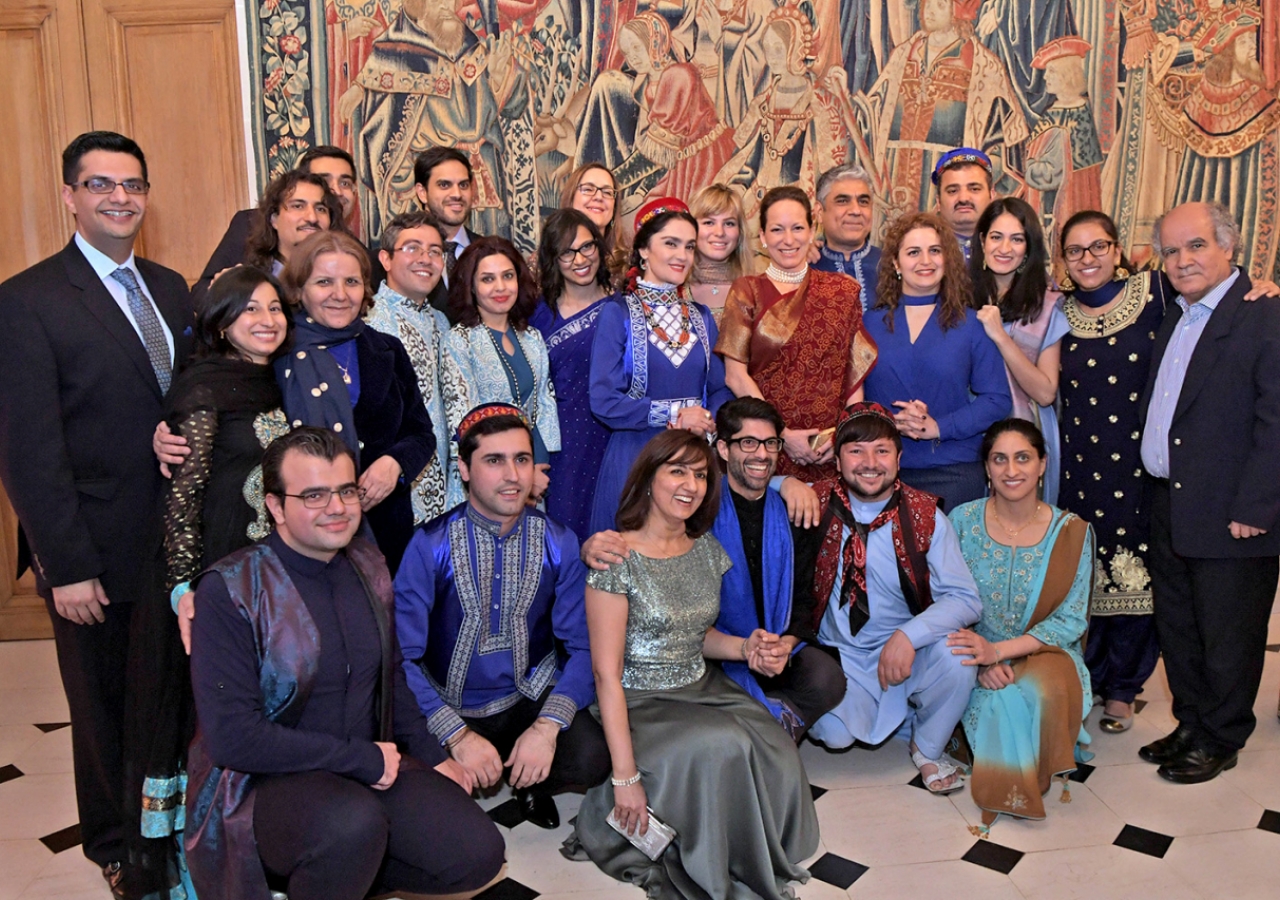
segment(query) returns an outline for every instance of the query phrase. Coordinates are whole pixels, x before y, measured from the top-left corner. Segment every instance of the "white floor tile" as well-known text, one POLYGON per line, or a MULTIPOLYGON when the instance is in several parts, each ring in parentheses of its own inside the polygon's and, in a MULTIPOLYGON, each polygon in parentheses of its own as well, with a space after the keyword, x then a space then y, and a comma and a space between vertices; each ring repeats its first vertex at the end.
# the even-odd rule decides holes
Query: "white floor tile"
POLYGON ((0 841, 20 839, 37 839, 78 823, 73 780, 69 772, 44 775, 27 775, 0 785, 0 841))
POLYGON ((11 688, 7 686, 0 690, 0 725, 27 725, 70 721, 65 695, 59 682, 55 680, 52 685, 41 687, 11 688))
POLYGON ((800 755, 811 783, 828 789, 857 788, 873 786, 905 785, 916 776, 917 771, 910 759, 905 741, 891 740, 875 750, 856 748, 843 753, 829 753, 807 740, 801 744, 800 755))
POLYGON ((976 842, 964 818, 946 797, 932 795, 920 788, 903 785, 832 791, 822 796, 816 803, 824 844, 830 852, 870 867, 907 863, 919 863, 959 859, 976 842))
POLYGON ((71 729, 67 727, 45 734, 35 729, 40 737, 14 760, 14 764, 27 775, 38 774, 69 773, 73 772, 71 737, 71 729))
POLYGON ((40 688, 61 687, 54 644, 52 640, 27 641, 5 642, 0 657, 0 683, 6 690, 35 687, 40 688))
POLYGON ((20 896, 18 900, 107 900, 110 894, 98 866, 84 857, 77 847, 53 857, 20 896))
POLYGON ((1187 883, 1181 875, 1162 860, 1115 846, 1079 848, 1029 854, 1018 863, 1009 876, 1027 900, 1225 900, 1227 895, 1204 895, 1187 883))
POLYGON ((1023 895, 1007 875, 965 861, 950 861, 916 865, 889 865, 872 868, 850 887, 848 894, 854 900, 902 900, 910 898, 944 897, 948 900, 1022 900, 1023 895))
POLYGON ((42 732, 29 724, 17 724, 13 725, 0 725, 0 766, 11 764, 29 748, 44 736, 42 732))
POLYGON ((1229 831, 1255 827, 1263 812, 1262 806, 1244 793, 1231 782, 1220 777, 1204 784, 1181 785, 1168 782, 1156 775, 1156 766, 1140 762, 1128 766, 1098 768, 1089 779, 1088 787, 1124 823, 1172 836, 1229 831))
POLYGON ((37 840, 0 840, 0 900, 14 900, 25 890, 52 858, 52 853, 37 840))
POLYGON ((1241 900, 1274 900, 1280 890, 1280 834, 1254 829, 1247 831, 1188 837, 1175 840, 1164 860, 1207 897, 1241 900))
POLYGON ((1233 769, 1220 776, 1262 806, 1268 809, 1280 812, 1280 750, 1260 750, 1240 754, 1238 765, 1233 769))
MULTIPOLYGON (((1072 783, 1070 787, 1071 803, 1060 803, 1062 788, 1055 782, 1045 799, 1046 818, 1041 822, 1002 816, 990 827, 990 841, 1025 852, 1110 844, 1126 824, 1089 790, 1087 785, 1072 783)), ((970 800, 967 791, 953 795, 953 804, 971 825, 981 825, 983 812, 970 800)))

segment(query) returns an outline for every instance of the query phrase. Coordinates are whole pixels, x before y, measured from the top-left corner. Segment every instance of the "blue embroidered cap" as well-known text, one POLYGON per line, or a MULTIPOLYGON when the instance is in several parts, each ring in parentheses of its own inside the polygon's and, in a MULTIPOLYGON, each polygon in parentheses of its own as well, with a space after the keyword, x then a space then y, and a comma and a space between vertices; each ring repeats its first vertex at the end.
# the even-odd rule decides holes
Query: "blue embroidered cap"
POLYGON ((978 165, 982 167, 991 175, 993 168, 990 158, 983 152, 973 148, 962 147, 950 150, 941 157, 937 163, 931 177, 932 182, 935 186, 939 185, 941 174, 948 169, 958 166, 969 165, 978 165))

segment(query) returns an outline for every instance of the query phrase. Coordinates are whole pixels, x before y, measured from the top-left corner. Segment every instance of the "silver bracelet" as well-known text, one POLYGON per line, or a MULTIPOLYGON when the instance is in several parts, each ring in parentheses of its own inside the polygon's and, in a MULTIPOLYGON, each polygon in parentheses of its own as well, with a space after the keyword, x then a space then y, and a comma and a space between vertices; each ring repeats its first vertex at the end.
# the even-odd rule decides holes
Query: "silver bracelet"
POLYGON ((625 787, 634 785, 640 782, 641 778, 641 773, 637 770, 636 774, 628 778, 624 779, 610 778, 611 782, 614 787, 625 787))

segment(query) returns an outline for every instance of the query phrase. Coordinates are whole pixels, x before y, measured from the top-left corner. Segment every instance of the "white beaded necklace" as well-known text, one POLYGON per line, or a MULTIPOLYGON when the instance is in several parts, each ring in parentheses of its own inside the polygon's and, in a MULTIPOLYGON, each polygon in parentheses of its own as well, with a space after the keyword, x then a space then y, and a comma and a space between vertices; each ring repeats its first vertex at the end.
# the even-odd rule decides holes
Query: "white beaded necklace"
POLYGON ((809 267, 807 263, 797 272, 788 272, 781 269, 775 264, 771 263, 766 270, 765 274, 771 280, 778 283, 789 284, 799 284, 803 281, 807 274, 809 267))

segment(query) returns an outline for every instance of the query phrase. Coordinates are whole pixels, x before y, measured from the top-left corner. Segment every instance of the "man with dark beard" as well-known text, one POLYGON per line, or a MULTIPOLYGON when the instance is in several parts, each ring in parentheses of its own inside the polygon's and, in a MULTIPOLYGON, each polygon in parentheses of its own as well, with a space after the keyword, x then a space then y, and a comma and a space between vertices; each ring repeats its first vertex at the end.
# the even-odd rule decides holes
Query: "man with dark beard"
POLYGON ((942 759, 945 747, 966 706, 975 678, 974 667, 965 667, 945 644, 948 633, 976 623, 982 610, 977 588, 962 556, 956 534, 934 497, 898 481, 901 440, 892 415, 876 403, 858 402, 847 408, 834 437, 839 475, 814 484, 822 510, 819 527, 796 546, 797 608, 792 627, 800 636, 838 650, 848 687, 843 701, 813 725, 810 735, 831 749, 844 749, 859 741, 876 745, 898 732, 904 723, 911 725, 911 756, 930 792, 949 793, 962 785, 957 769, 942 759))

